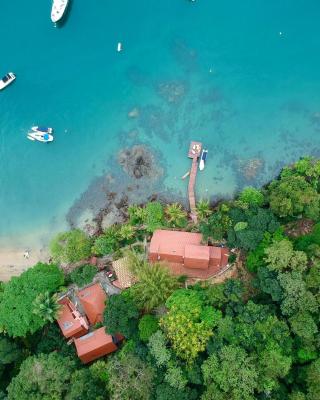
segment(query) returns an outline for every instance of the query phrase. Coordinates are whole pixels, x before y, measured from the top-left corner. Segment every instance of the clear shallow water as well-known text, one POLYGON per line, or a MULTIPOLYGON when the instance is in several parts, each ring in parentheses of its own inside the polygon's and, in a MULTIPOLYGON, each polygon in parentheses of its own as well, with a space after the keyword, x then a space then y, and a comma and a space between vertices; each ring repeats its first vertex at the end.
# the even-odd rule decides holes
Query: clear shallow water
MULTIPOLYGON (((1 50, 0 75, 13 70, 17 75, 17 81, 0 95, 0 244, 13 244, 28 235, 52 233, 66 226, 65 217, 76 200, 84 198, 81 208, 91 207, 95 193, 91 193, 90 201, 82 195, 97 176, 112 174, 113 188, 123 188, 123 175, 114 157, 121 148, 144 143, 153 149, 165 173, 154 187, 144 187, 146 197, 156 188, 184 195, 187 185, 180 178, 190 166, 186 155, 190 139, 202 140, 210 151, 205 172, 198 175, 198 195, 204 197, 209 193, 216 197, 229 195, 247 184, 261 185, 276 174, 281 166, 305 154, 320 155, 320 28, 319 24, 320 4, 317 0, 284 0, 251 0, 220 2, 213 0, 199 0, 194 3, 184 0, 112 0, 89 3, 83 0, 73 0, 69 15, 62 27, 54 28, 50 21, 50 0, 36 0, 31 3, 12 0, 2 5, 1 12, 5 17, 0 24, 1 50), (26 140, 27 130, 34 124, 49 125, 55 128, 55 142, 48 146, 26 140), (127 113, 136 106, 140 116, 130 119, 127 113), (123 42, 124 50, 120 55, 116 51, 117 41, 123 42), (247 166, 257 166, 253 172, 247 166)), ((101 189, 91 184, 91 192, 101 189)))

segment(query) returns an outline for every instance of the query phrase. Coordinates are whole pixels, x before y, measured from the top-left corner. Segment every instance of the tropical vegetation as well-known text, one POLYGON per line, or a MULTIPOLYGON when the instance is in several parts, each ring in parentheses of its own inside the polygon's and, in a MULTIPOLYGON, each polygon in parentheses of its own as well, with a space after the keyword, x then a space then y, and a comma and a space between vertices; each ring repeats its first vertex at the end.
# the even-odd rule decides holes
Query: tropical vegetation
POLYGON ((235 199, 221 202, 212 208, 208 201, 200 201, 197 206, 200 221, 196 225, 188 218, 182 206, 175 203, 167 205, 157 202, 129 206, 127 223, 112 226, 90 239, 78 229, 58 235, 51 244, 53 264, 38 264, 0 286, 0 399, 106 400, 216 400, 320 400, 320 161, 307 157, 282 170, 279 176, 260 190, 252 187, 244 188, 235 199), (56 296, 71 282, 81 286, 90 282, 98 269, 88 264, 92 255, 115 258, 126 256, 136 283, 130 288, 110 297, 104 315, 103 325, 108 333, 125 335, 125 339, 117 352, 87 365, 81 365, 72 346, 68 346, 54 320, 60 314, 56 296), (144 246, 135 245, 147 242, 155 230, 161 228, 182 229, 203 233, 203 241, 235 248, 238 255, 229 278, 222 276, 218 282, 187 282, 180 277, 174 278, 164 264, 149 264, 144 255, 144 246))

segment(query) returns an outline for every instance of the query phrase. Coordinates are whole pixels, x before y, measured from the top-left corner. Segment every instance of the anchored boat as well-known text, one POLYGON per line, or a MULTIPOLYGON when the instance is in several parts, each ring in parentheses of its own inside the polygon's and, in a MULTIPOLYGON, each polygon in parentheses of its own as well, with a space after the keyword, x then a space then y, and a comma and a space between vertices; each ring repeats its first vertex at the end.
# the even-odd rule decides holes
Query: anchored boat
POLYGON ((4 89, 6 87, 13 82, 16 78, 15 74, 11 72, 8 72, 0 81, 0 90, 4 89))
POLYGON ((34 132, 30 132, 27 134, 27 138, 32 141, 37 141, 45 143, 52 142, 54 138, 53 137, 51 134, 47 133, 36 132, 32 131, 34 132))
POLYGON ((53 128, 49 127, 44 127, 34 126, 30 129, 35 132, 46 133, 52 134, 53 132, 53 128))
POLYGON ((52 22, 56 23, 61 20, 66 11, 69 1, 70 0, 53 0, 52 8, 51 13, 51 18, 52 22))
POLYGON ((202 172, 203 168, 204 170, 206 158, 207 156, 208 150, 204 149, 203 148, 201 155, 199 166, 199 168, 202 172))

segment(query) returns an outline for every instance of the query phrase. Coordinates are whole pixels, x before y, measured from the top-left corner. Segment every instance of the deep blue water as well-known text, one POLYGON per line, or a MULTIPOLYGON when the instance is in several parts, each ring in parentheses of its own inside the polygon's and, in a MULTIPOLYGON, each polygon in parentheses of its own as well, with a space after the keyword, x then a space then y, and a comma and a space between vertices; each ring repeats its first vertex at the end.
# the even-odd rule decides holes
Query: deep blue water
MULTIPOLYGON (((17 74, 17 81, 0 94, 0 243, 14 244, 27 233, 32 236, 44 231, 52 233, 64 227, 66 215, 76 200, 83 199, 80 208, 93 207, 95 190, 99 191, 103 177, 95 187, 92 183, 97 176, 112 175, 113 188, 125 189, 116 156, 121 148, 143 143, 153 150, 164 173, 158 183, 162 190, 185 195, 186 183, 180 179, 190 165, 186 155, 190 139, 203 141, 209 150, 206 171, 198 175, 198 196, 226 196, 246 185, 261 185, 277 174, 281 166, 305 154, 320 155, 320 23, 320 4, 318 0, 232 0, 226 1, 198 0, 194 3, 184 0, 111 0, 97 1, 73 0, 65 24, 55 28, 50 21, 51 0, 35 0, 31 2, 12 0, 2 4, 0 29, 1 47, 0 76, 11 70, 17 74), (26 140, 27 130, 34 124, 54 126, 56 141, 48 146, 26 140), (128 112, 135 107, 140 111, 138 118, 128 118, 128 112), (120 40, 123 44, 123 53, 117 53, 115 47, 120 40), (250 163, 257 167, 253 174, 246 168, 250 163), (91 183, 91 194, 86 192, 91 183)), ((145 185, 145 196, 156 190, 145 185)))

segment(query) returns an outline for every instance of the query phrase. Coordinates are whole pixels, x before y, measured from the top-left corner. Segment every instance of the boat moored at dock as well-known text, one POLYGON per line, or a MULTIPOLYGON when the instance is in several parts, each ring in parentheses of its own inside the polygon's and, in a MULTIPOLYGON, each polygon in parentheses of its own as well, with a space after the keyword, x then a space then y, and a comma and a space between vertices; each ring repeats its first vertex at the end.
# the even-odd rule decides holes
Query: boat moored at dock
POLYGON ((16 78, 15 74, 11 72, 8 72, 0 81, 0 90, 4 89, 6 87, 12 83, 16 78))
POLYGON ((204 170, 205 164, 206 159, 208 151, 207 149, 203 149, 201 155, 199 165, 199 169, 200 171, 204 170))
POLYGON ((69 1, 70 0, 53 0, 52 8, 51 13, 51 18, 52 22, 56 23, 60 21, 64 15, 66 11, 69 1))

